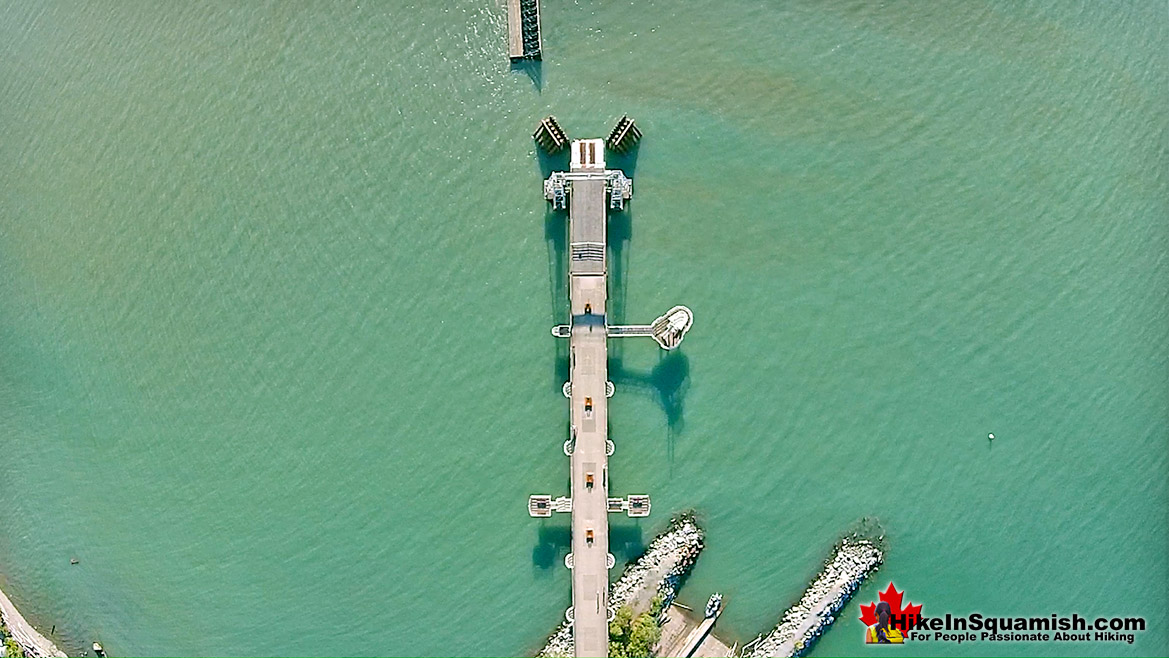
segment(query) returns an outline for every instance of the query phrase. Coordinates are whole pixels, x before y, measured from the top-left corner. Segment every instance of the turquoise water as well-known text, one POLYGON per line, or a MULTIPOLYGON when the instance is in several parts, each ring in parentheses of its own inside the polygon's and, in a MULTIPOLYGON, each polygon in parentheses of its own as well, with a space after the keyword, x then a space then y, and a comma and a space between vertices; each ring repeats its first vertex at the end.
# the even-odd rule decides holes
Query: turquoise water
POLYGON ((546 3, 544 65, 509 69, 502 3, 59 3, 18 0, 0 10, 0 453, 0 586, 71 651, 99 638, 115 654, 523 654, 535 651, 569 604, 565 522, 528 519, 525 496, 565 490, 563 355, 548 328, 563 319, 558 218, 546 215, 530 133, 539 117, 553 112, 572 136, 601 136, 627 111, 647 134, 635 160, 632 210, 614 221, 616 321, 645 322, 677 302, 693 308, 696 322, 681 352, 664 358, 652 344, 622 343, 613 360, 613 492, 653 494, 654 517, 613 527, 618 561, 634 556, 675 509, 699 509, 710 541, 681 598, 698 605, 716 588, 729 596, 722 633, 741 642, 770 627, 812 576, 838 534, 863 515, 879 517, 890 538, 889 558, 813 654, 865 654, 858 608, 892 580, 929 613, 1142 615, 1150 626, 1133 644, 904 646, 897 654, 1163 654, 1169 651, 1169 259, 1169 13, 1164 2, 1104 3, 546 3))

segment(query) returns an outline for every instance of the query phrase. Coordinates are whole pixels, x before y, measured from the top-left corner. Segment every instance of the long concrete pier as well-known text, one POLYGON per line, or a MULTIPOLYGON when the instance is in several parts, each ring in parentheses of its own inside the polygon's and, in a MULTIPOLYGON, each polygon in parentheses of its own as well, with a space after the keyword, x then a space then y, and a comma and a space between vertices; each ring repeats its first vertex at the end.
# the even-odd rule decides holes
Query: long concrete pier
POLYGON ((574 643, 576 656, 606 656, 608 651, 608 471, 607 376, 607 335, 605 318, 607 297, 606 232, 607 215, 604 146, 600 140, 582 140, 573 143, 572 172, 586 176, 574 180, 569 207, 570 261, 570 310, 572 318, 570 342, 571 421, 575 434, 571 456, 572 525, 574 643))
POLYGON ((531 495, 528 502, 529 515, 548 518, 554 512, 571 512, 571 552, 565 562, 571 571, 572 605, 566 612, 576 656, 605 656, 608 652, 608 623, 616 607, 610 597, 609 571, 615 564, 609 549, 609 513, 625 512, 630 517, 648 516, 651 508, 648 495, 609 496, 608 460, 615 447, 608 435, 608 400, 615 390, 607 378, 608 338, 612 336, 651 336, 665 349, 676 349, 693 320, 688 308, 679 305, 650 325, 612 326, 608 323, 607 219, 610 209, 621 210, 632 195, 632 183, 621 171, 606 169, 604 140, 596 139, 572 140, 570 171, 554 173, 544 182, 545 196, 554 209, 568 210, 569 260, 569 324, 553 327, 554 336, 569 339, 570 377, 562 389, 570 401, 570 431, 563 450, 570 458, 570 496, 531 495))

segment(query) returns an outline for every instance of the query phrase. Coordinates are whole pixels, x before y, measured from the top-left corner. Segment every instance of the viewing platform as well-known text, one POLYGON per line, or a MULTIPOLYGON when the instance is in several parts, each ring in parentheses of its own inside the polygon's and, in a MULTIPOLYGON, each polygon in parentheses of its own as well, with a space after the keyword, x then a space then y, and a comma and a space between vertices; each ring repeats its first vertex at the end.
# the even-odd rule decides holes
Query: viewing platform
MULTIPOLYGON (((676 349, 680 344, 685 334, 693 324, 693 313, 686 306, 675 306, 664 315, 657 318, 652 324, 644 325, 605 325, 607 336, 611 338, 628 337, 652 337, 663 349, 670 350, 676 349)), ((552 330, 553 335, 560 338, 568 338, 571 334, 571 325, 555 325, 552 330)))

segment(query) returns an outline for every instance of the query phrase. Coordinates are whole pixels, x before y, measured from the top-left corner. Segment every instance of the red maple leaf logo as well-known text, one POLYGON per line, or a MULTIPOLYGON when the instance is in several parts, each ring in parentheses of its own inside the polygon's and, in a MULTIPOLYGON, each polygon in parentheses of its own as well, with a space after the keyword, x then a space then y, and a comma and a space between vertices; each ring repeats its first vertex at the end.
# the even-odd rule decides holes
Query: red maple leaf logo
MULTIPOLYGON (((903 609, 901 605, 904 591, 897 591, 891 582, 885 591, 879 593, 879 600, 887 602, 891 609, 891 624, 898 620, 900 615, 905 615, 910 628, 919 616, 923 605, 908 603, 903 609)), ((875 611, 877 603, 875 602, 861 606, 862 615, 860 619, 867 627, 878 623, 878 618, 875 611)), ((900 628, 901 624, 897 623, 893 626, 900 628)), ((901 628, 901 630, 908 630, 908 628, 901 628)))

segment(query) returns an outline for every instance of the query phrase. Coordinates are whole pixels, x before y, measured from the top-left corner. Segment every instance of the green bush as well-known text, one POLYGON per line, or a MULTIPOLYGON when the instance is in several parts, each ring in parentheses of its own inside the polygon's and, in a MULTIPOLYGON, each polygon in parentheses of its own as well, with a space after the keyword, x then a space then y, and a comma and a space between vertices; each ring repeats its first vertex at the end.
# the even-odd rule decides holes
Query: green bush
POLYGON ((660 639, 661 635, 661 629, 657 623, 657 619, 647 612, 639 616, 633 623, 628 646, 628 655, 642 657, 649 656, 651 651, 660 639))
POLYGON ((657 622, 662 606, 662 600, 657 596, 652 604, 650 610, 635 617, 631 608, 627 604, 619 608, 609 626, 610 641, 609 646, 609 653, 612 658, 643 658, 648 656, 661 637, 661 629, 657 622))

